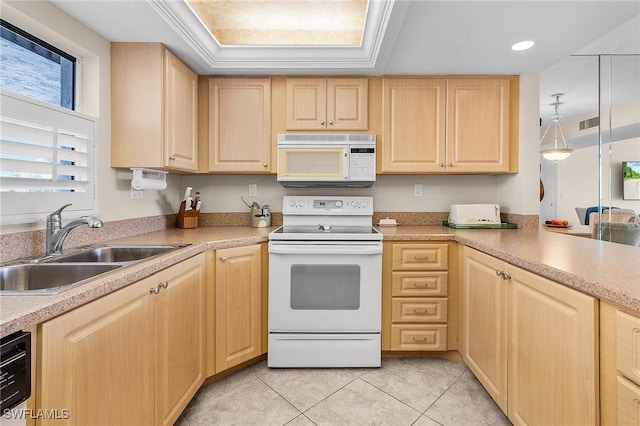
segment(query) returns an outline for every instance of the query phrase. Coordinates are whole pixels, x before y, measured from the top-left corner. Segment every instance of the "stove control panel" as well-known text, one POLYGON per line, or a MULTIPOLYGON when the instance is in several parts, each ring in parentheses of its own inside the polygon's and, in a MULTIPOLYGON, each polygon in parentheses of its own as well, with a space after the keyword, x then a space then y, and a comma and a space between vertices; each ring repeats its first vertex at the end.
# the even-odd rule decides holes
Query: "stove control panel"
POLYGON ((340 214, 373 214, 373 201, 372 197, 325 196, 285 196, 283 200, 283 214, 319 214, 323 215, 340 214))

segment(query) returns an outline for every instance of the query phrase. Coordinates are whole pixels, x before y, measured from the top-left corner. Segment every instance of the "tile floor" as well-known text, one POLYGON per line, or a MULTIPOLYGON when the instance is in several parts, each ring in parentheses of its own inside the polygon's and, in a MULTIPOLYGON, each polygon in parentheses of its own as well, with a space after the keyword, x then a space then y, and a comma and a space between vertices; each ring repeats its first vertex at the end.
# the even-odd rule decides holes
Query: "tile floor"
POLYGON ((220 381, 201 388, 175 425, 182 426, 215 425, 269 426, 350 425, 405 425, 424 426, 447 425, 511 425, 508 420, 465 365, 438 358, 391 358, 382 360, 382 368, 336 369, 270 369, 262 361, 220 381))

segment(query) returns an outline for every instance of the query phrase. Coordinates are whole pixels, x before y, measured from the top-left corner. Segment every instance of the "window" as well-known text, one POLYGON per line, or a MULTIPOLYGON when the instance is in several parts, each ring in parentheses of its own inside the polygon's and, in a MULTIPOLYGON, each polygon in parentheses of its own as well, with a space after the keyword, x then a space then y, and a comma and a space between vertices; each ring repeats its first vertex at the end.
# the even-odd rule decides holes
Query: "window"
POLYGON ((18 95, 2 92, 0 110, 0 198, 2 223, 21 223, 42 221, 47 214, 68 203, 73 205, 68 210, 89 214, 95 212, 97 205, 95 186, 96 176, 95 160, 97 120, 88 116, 18 95))
POLYGON ((0 21, 0 87, 22 95, 70 109, 74 109, 76 58, 62 51, 1 19, 0 21))

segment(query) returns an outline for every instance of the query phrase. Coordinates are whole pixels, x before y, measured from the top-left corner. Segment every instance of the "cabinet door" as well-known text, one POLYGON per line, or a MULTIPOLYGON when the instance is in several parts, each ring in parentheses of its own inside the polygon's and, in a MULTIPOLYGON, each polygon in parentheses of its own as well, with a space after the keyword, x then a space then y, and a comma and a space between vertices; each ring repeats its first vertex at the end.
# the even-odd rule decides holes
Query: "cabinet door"
MULTIPOLYGON (((168 50, 164 48, 164 85, 163 112, 164 116, 163 125, 163 152, 164 166, 168 168, 195 172, 197 168, 197 105, 198 101, 197 92, 197 75, 168 50)), ((138 114, 145 114, 145 111, 138 111, 138 114)), ((141 92, 140 96, 147 96, 141 92)))
POLYGON ((218 250, 216 254, 216 264, 215 268, 216 282, 215 304, 216 308, 215 317, 215 349, 216 353, 215 372, 219 372, 253 358, 261 354, 261 250, 259 245, 218 250))
POLYGON ((270 173, 271 133, 271 80, 267 78, 210 78, 209 82, 208 95, 209 102, 208 145, 208 172, 237 172, 270 173))
POLYGON ((446 156, 447 172, 458 173, 472 173, 509 172, 509 147, 510 83, 509 78, 497 79, 476 79, 447 79, 447 147, 446 156))
POLYGON ((507 327, 507 282, 497 275, 496 271, 501 270, 504 263, 492 257, 472 249, 464 247, 463 297, 463 315, 464 319, 463 356, 466 363, 498 405, 506 414, 507 410, 507 343, 506 339, 507 327))
POLYGON ((327 94, 327 82, 325 78, 286 78, 286 115, 287 113, 286 126, 287 130, 323 130, 326 128, 327 94))
MULTIPOLYGON (((38 361, 40 368, 37 384, 37 405, 43 409, 68 409, 69 418, 63 421, 65 425, 156 425, 154 417, 155 352, 154 347, 156 324, 154 320, 154 301, 148 290, 155 285, 156 278, 150 277, 44 323, 40 327, 39 334, 38 361)), ((45 417, 39 419, 39 425, 58 424, 55 420, 45 417)))
POLYGON ((381 173, 437 173, 444 172, 445 150, 445 79, 401 79, 383 79, 383 117, 381 173))
POLYGON ((155 275, 154 285, 167 285, 154 298, 157 305, 155 326, 158 334, 157 347, 156 412, 157 424, 172 425, 194 395, 204 380, 204 254, 189 259, 155 275))
POLYGON ((508 406, 510 420, 517 425, 594 425, 598 423, 597 410, 598 405, 597 352, 597 300, 591 297, 521 269, 510 267, 509 340, 508 406))
POLYGON ((327 121, 326 126, 327 130, 368 130, 368 78, 332 78, 327 80, 327 121))

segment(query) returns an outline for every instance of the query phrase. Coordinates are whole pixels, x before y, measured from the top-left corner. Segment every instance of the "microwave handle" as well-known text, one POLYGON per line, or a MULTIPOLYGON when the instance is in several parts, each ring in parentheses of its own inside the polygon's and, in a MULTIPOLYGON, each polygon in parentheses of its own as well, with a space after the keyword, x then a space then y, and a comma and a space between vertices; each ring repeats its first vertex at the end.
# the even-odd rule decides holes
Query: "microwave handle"
POLYGON ((349 180, 350 178, 350 147, 346 145, 343 149, 343 175, 345 180, 349 180))

